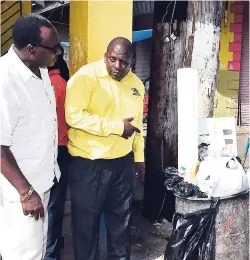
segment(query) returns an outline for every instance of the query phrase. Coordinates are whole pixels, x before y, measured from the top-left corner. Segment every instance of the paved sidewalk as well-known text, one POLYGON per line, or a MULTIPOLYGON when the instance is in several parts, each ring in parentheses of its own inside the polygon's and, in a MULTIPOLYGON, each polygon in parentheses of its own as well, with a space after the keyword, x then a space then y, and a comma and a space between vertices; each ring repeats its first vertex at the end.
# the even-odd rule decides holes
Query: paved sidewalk
MULTIPOLYGON (((243 128, 237 127, 237 140, 238 154, 242 161, 244 159, 245 149, 245 145, 246 147, 247 140, 249 136, 249 127, 241 127, 243 128)), ((245 164, 244 168, 249 168, 249 163, 250 151, 249 151, 245 164)))

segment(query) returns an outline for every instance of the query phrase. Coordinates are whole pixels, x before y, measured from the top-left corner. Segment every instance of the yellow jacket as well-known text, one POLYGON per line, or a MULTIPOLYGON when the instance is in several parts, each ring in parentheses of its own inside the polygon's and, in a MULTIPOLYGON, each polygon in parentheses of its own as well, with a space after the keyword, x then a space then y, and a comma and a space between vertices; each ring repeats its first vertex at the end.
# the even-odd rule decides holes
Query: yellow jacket
POLYGON ((142 118, 143 116, 143 109, 144 87, 140 79, 134 74, 130 72, 120 81, 113 80, 108 73, 103 59, 101 60, 84 66, 68 81, 65 104, 66 121, 70 127, 68 135, 69 139, 68 147, 69 151, 72 156, 78 156, 92 160, 97 159, 113 159, 123 157, 132 151, 134 152, 135 162, 144 162, 144 144, 142 118), (124 124, 122 120, 133 116, 132 124, 139 128, 141 133, 136 133, 128 139, 121 138, 124 128, 124 124))

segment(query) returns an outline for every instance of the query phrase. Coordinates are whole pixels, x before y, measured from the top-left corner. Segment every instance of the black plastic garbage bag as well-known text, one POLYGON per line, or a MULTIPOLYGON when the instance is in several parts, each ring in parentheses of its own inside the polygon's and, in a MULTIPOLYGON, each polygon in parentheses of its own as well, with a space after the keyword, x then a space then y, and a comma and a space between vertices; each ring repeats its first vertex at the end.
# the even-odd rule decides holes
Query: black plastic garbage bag
POLYGON ((194 185, 190 183, 184 182, 186 181, 182 181, 180 182, 174 186, 173 191, 174 194, 179 197, 183 198, 187 198, 193 196, 194 189, 194 185))
POLYGON ((164 173, 166 177, 170 174, 174 174, 178 175, 179 173, 178 169, 174 167, 167 167, 164 169, 164 173))
POLYGON ((209 209, 203 210, 197 212, 184 215, 180 214, 175 214, 173 222, 173 231, 168 242, 165 253, 164 260, 215 260, 215 228, 216 206, 218 202, 214 202, 209 209))
POLYGON ((201 191, 198 186, 194 185, 194 189, 193 196, 197 197, 198 198, 208 198, 208 194, 204 192, 201 191))
POLYGON ((173 175, 169 174, 167 175, 166 173, 166 179, 164 183, 165 186, 167 190, 168 190, 172 191, 175 186, 180 182, 183 181, 183 178, 178 175, 174 175, 173 173, 173 175))
POLYGON ((164 171, 165 179, 164 184, 167 190, 169 191, 173 191, 174 194, 179 197, 184 198, 192 197, 194 196, 200 198, 204 198, 208 197, 206 193, 200 191, 199 187, 190 183, 184 181, 184 178, 180 176, 178 171, 176 168, 172 167, 168 167, 164 169, 164 171))

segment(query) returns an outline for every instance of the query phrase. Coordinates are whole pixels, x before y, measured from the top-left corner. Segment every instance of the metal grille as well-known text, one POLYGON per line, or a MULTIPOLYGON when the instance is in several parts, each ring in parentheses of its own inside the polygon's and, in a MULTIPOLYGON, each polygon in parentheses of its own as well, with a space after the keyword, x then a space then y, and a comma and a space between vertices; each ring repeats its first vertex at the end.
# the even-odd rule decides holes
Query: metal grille
POLYGON ((148 40, 140 41, 135 43, 136 59, 135 70, 135 74, 143 81, 146 79, 150 76, 151 54, 152 44, 152 40, 150 39, 146 39, 148 40))
POLYGON ((245 2, 244 14, 243 23, 242 47, 241 52, 241 61, 240 82, 240 111, 241 121, 240 121, 242 126, 248 126, 249 124, 250 108, 249 101, 250 103, 249 96, 249 3, 245 2))
POLYGON ((133 15, 136 16, 148 14, 152 14, 154 11, 154 1, 134 1, 133 8, 133 15))

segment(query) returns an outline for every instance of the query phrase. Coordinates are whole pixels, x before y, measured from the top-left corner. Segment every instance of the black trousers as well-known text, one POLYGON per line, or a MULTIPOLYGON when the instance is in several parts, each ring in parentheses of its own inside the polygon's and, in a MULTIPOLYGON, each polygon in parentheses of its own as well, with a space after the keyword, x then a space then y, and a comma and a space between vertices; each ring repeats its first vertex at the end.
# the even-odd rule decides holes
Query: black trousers
POLYGON ((135 174, 133 153, 119 159, 107 160, 91 160, 78 157, 72 157, 69 168, 69 182, 71 194, 71 204, 74 252, 76 260, 100 260, 99 255, 98 246, 99 238, 100 218, 103 212, 107 229, 107 255, 108 259, 117 260, 130 260, 130 229, 133 182, 133 175, 135 174))
POLYGON ((60 252, 62 240, 62 228, 64 213, 64 207, 66 196, 67 187, 68 179, 68 169, 69 155, 67 147, 63 146, 58 146, 58 156, 57 160, 61 173, 61 177, 58 183, 56 180, 51 190, 50 197, 48 208, 48 230, 46 252, 44 260, 60 260, 60 252))

